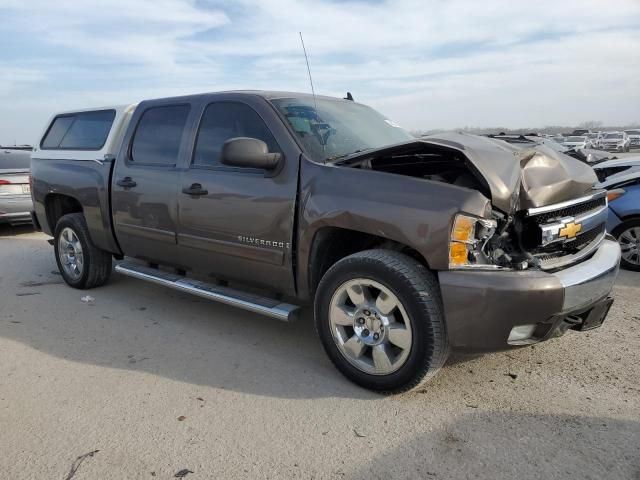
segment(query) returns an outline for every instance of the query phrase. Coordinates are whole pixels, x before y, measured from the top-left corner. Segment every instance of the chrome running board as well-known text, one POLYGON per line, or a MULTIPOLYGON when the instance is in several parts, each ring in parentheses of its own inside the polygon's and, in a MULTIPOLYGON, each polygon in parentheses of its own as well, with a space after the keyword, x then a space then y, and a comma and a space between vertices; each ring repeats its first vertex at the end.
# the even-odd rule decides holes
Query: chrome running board
POLYGON ((132 277, 212 300, 253 312, 265 315, 282 321, 291 322, 296 319, 300 307, 273 299, 243 292, 231 288, 190 279, 180 275, 166 272, 132 262, 124 261, 115 266, 116 272, 132 277))

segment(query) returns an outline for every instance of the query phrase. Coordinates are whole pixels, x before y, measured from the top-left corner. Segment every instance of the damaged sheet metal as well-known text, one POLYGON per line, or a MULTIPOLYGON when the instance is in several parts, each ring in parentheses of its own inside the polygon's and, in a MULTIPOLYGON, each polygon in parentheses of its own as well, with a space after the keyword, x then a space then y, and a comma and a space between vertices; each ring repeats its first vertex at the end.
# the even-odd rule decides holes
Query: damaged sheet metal
POLYGON ((485 137, 459 133, 447 133, 434 136, 424 137, 422 141, 429 143, 456 149, 463 153, 487 183, 491 191, 493 205, 504 212, 511 213, 517 210, 557 203, 584 195, 592 189, 598 178, 590 167, 578 160, 557 152, 543 145, 525 149, 485 137))
POLYGON ((521 157, 522 179, 520 191, 519 207, 522 209, 542 206, 580 197, 592 189, 597 180, 596 176, 592 168, 577 160, 557 152, 543 145, 540 145, 524 152, 521 157))

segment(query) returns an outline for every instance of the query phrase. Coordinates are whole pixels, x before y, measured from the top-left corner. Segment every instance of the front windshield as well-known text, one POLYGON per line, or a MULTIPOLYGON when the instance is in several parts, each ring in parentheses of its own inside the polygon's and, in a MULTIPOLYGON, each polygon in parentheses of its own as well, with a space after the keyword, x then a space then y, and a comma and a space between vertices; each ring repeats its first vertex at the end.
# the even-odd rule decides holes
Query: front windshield
POLYGON ((598 134, 596 133, 591 133, 586 136, 589 138, 597 138, 598 136, 598 134))
POLYGON ((582 142, 585 140, 584 137, 578 136, 571 136, 573 137, 568 137, 567 141, 570 142, 582 142))
POLYGON ((618 133, 611 133, 605 135, 605 138, 610 139, 620 139, 622 138, 622 134, 618 133))
POLYGON ((360 151, 403 142, 416 138, 371 108, 364 105, 348 101, 333 100, 322 98, 317 98, 317 110, 312 97, 307 98, 285 98, 270 100, 285 118, 309 154, 317 161, 324 161, 360 151))
POLYGON ((640 135, 640 130, 626 130, 625 133, 627 133, 629 135, 640 135))

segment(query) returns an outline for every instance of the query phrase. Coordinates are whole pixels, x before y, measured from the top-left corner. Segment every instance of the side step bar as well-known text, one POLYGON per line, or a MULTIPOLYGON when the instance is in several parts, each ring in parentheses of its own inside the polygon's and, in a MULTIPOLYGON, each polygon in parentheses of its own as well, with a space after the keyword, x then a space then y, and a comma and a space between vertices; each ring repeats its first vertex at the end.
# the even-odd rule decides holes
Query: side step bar
POLYGON ((115 266, 115 270, 121 274, 140 279, 205 298, 271 317, 282 321, 293 322, 297 317, 300 307, 268 298, 239 291, 231 288, 194 280, 175 274, 162 271, 132 262, 124 261, 115 266))

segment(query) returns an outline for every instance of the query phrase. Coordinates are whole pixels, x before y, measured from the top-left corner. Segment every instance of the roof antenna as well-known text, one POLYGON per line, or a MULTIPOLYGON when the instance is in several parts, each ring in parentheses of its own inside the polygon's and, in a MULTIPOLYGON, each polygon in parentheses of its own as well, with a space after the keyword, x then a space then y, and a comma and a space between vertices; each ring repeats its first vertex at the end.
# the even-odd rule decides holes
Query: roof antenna
MULTIPOLYGON (((314 104, 314 108, 317 120, 319 122, 316 97, 311 73, 307 54, 302 34, 303 33, 299 32, 301 42, 304 54, 308 72, 312 93, 314 104)), ((323 150, 323 154, 325 151, 325 142, 321 141, 322 146, 323 150)))
POLYGON ((347 92, 347 96, 343 98, 346 100, 353 101, 354 101, 354 99, 351 93, 352 92, 347 92))
POLYGON ((315 92, 311 74, 310 69, 308 58, 302 34, 303 33, 299 32, 301 42, 304 54, 307 67, 312 93, 313 98, 314 102, 314 106, 316 111, 316 116, 317 114, 317 105, 315 92))

